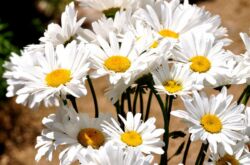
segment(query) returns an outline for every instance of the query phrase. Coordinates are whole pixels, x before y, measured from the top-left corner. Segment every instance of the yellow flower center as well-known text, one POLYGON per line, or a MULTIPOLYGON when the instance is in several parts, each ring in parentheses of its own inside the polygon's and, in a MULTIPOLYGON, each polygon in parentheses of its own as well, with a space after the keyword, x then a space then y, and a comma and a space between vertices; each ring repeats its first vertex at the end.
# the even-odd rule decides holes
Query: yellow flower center
POLYGON ((240 165, 239 161, 236 159, 235 160, 235 156, 227 154, 225 155, 218 160, 216 161, 216 165, 229 165, 227 164, 234 165, 240 165))
POLYGON ((95 149, 97 149, 104 144, 105 140, 104 134, 100 131, 94 128, 85 128, 83 129, 79 132, 77 137, 78 141, 82 146, 86 147, 90 146, 95 149))
POLYGON ((203 73, 208 71, 211 67, 211 64, 209 60, 204 56, 196 56, 192 58, 191 57, 190 62, 192 62, 192 64, 190 66, 191 69, 195 72, 203 73))
POLYGON ((171 30, 167 29, 163 29, 158 32, 162 37, 165 37, 177 39, 179 38, 179 34, 171 30))
POLYGON ((158 41, 154 41, 150 47, 150 48, 154 48, 158 47, 159 43, 158 41))
POLYGON ((213 133, 218 133, 220 132, 222 128, 222 124, 220 120, 216 115, 207 114, 205 115, 201 118, 200 123, 204 129, 208 132, 213 133))
POLYGON ((141 145, 142 143, 142 138, 140 134, 139 134, 135 131, 130 131, 123 133, 121 136, 121 140, 129 146, 135 147, 141 145))
POLYGON ((167 91, 171 93, 175 93, 182 90, 183 89, 182 84, 174 80, 170 80, 166 82, 164 86, 167 91))
POLYGON ((46 75, 45 80, 48 86, 55 87, 57 87, 70 81, 71 79, 71 71, 67 69, 59 69, 55 70, 51 72, 46 75))
POLYGON ((131 66, 131 62, 130 61, 127 57, 116 55, 117 56, 112 56, 105 60, 104 62, 104 66, 109 70, 111 70, 115 72, 124 72, 131 66))

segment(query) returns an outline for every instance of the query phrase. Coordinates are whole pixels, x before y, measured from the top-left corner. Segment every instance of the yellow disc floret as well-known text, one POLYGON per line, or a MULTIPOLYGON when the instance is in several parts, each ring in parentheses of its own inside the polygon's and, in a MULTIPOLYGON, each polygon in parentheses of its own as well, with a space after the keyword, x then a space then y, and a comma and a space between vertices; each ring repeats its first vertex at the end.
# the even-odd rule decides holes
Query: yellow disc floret
POLYGON ((51 72, 46 75, 45 80, 48 86, 55 87, 57 87, 66 83, 70 81, 71 79, 71 71, 67 69, 58 69, 56 70, 55 70, 51 72))
POLYGON ((190 59, 191 64, 190 67, 194 72, 196 72, 202 73, 206 72, 211 68, 211 64, 209 60, 204 56, 196 56, 190 59))
POLYGON ((78 141, 82 146, 86 147, 90 146, 95 149, 97 149, 104 144, 105 140, 104 134, 100 131, 94 128, 85 128, 83 129, 79 132, 77 137, 78 141))
POLYGON ((111 70, 115 72, 124 72, 131 66, 131 62, 130 61, 127 57, 116 55, 114 56, 112 56, 105 60, 104 62, 104 66, 109 70, 111 70))
POLYGON ((154 48, 158 47, 159 43, 158 41, 154 41, 150 47, 150 48, 154 48))
POLYGON ((216 165, 229 165, 227 164, 234 165, 240 165, 239 161, 236 159, 234 155, 231 155, 227 154, 225 155, 218 160, 216 161, 216 165))
POLYGON ((179 38, 179 34, 171 30, 167 29, 163 29, 158 32, 162 37, 171 38, 178 39, 179 38))
POLYGON ((121 136, 121 140, 129 146, 135 147, 141 145, 142 143, 142 138, 140 134, 135 131, 130 131, 123 133, 121 136))
POLYGON ((174 80, 170 80, 165 83, 164 84, 165 89, 170 93, 175 93, 182 90, 183 89, 182 84, 174 80))
POLYGON ((221 132, 222 126, 221 120, 215 115, 209 114, 204 115, 200 120, 200 123, 204 129, 208 132, 213 133, 217 133, 221 132))

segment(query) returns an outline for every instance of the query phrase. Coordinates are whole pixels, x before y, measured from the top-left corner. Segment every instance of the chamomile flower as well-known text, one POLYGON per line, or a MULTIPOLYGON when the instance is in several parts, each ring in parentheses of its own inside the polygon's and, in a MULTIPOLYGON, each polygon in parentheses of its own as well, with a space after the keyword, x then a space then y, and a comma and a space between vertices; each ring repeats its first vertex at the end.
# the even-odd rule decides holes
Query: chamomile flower
POLYGON ((231 102, 234 96, 230 95, 227 95, 227 91, 225 87, 221 90, 221 93, 216 96, 211 96, 210 99, 203 92, 200 94, 196 91, 193 92, 193 99, 183 99, 186 111, 181 110, 173 111, 172 110, 171 114, 177 117, 184 119, 189 125, 189 131, 191 134, 191 139, 192 141, 200 139, 204 142, 208 141, 210 149, 212 153, 218 153, 218 145, 221 144, 224 149, 230 154, 232 155, 233 153, 232 145, 235 145, 237 141, 243 140, 244 137, 242 132, 246 127, 244 121, 246 116, 242 113, 244 109, 244 105, 237 105, 235 101, 232 105, 231 102))
POLYGON ((233 165, 246 165, 250 164, 250 154, 248 149, 245 145, 244 147, 244 143, 240 142, 237 145, 233 146, 233 154, 228 154, 223 148, 219 148, 219 152, 216 154, 211 154, 211 158, 212 162, 206 163, 206 165, 224 165, 228 164, 233 165))
POLYGON ((250 143, 250 107, 248 107, 245 109, 246 121, 246 127, 245 134, 247 139, 247 143, 250 143))
POLYGON ((127 10, 136 8, 138 3, 138 1, 136 0, 107 0, 103 1, 97 0, 77 0, 79 1, 81 6, 85 7, 89 7, 96 10, 101 12, 107 17, 113 17, 117 11, 123 10, 127 10))
MULTIPOLYGON (((105 121, 110 121, 110 115, 102 114, 97 118, 92 118, 87 115, 88 114, 82 113, 77 114, 74 109, 63 106, 59 109, 59 113, 52 115, 45 121, 50 124, 45 125, 50 132, 51 133, 42 136, 48 137, 53 136, 53 142, 56 146, 63 145, 65 149, 59 154, 60 163, 64 165, 70 164, 76 160, 77 160, 77 155, 81 152, 83 155, 89 152, 89 150, 97 150, 107 142, 107 136, 102 130, 101 124, 105 121)), ((46 154, 40 153, 41 156, 46 154)), ((36 146, 38 147, 42 145, 36 146)), ((41 146, 44 148, 46 147, 41 146)))
POLYGON ((152 161, 153 157, 152 155, 149 155, 145 157, 139 150, 131 149, 132 148, 125 150, 123 148, 115 146, 111 143, 108 143, 101 147, 100 148, 98 152, 97 152, 93 150, 89 150, 91 151, 84 156, 80 155, 79 154, 78 158, 81 164, 86 165, 84 164, 93 165, 141 165, 150 165, 152 161))
POLYGON ((180 38, 180 42, 173 51, 173 58, 177 61, 181 62, 187 65, 197 78, 197 81, 206 84, 216 85, 217 81, 220 81, 215 78, 216 77, 228 74, 228 67, 226 63, 231 57, 223 48, 224 43, 220 42, 215 43, 215 38, 211 34, 201 33, 197 33, 195 34, 191 33, 180 38))
POLYGON ((81 34, 83 30, 81 27, 85 19, 84 17, 79 20, 77 20, 77 12, 75 9, 74 2, 71 2, 70 4, 66 6, 65 10, 62 14, 61 19, 61 26, 57 24, 53 23, 52 23, 48 25, 48 29, 45 31, 44 36, 40 38, 40 41, 43 43, 52 43, 54 47, 60 44, 64 44, 65 45, 76 39, 77 35, 81 35, 81 34))
POLYGON ((128 112, 125 120, 121 115, 120 118, 124 125, 124 130, 120 127, 118 123, 113 118, 112 120, 112 124, 108 122, 105 122, 105 124, 102 124, 103 130, 106 134, 107 133, 111 141, 112 141, 116 144, 126 148, 133 148, 138 149, 142 152, 146 154, 156 153, 157 154, 163 154, 164 152, 162 148, 164 146, 164 142, 160 139, 160 136, 164 133, 164 129, 156 129, 155 123, 156 119, 154 118, 150 118, 144 123, 141 119, 141 115, 142 114, 138 113, 134 116, 131 112, 128 112))
POLYGON ((177 96, 175 95, 185 95, 189 94, 193 90, 199 90, 203 88, 202 84, 196 84, 196 81, 189 69, 185 68, 182 64, 174 63, 172 65, 170 70, 169 65, 168 61, 162 60, 162 64, 152 71, 153 78, 155 83, 154 88, 161 94, 165 94, 177 96))
POLYGON ((240 33, 240 36, 243 41, 244 45, 245 45, 246 51, 243 56, 244 56, 245 61, 243 61, 247 64, 245 65, 250 65, 250 36, 249 38, 248 34, 244 33, 240 33))
POLYGON ((98 20, 92 23, 92 30, 86 29, 83 30, 83 35, 82 37, 86 39, 88 41, 92 43, 96 43, 98 44, 96 37, 100 35, 103 39, 108 40, 110 31, 111 32, 114 32, 120 40, 121 37, 129 30, 128 26, 129 27, 131 23, 130 18, 131 20, 131 12, 129 11, 117 11, 113 19, 111 18, 102 17, 98 20))
MULTIPOLYGON (((59 106, 59 102, 60 98, 64 97, 68 94, 75 97, 79 97, 87 94, 87 90, 84 84, 89 67, 88 57, 88 53, 85 49, 85 45, 83 44, 77 45, 75 41, 69 44, 64 48, 63 45, 56 46, 56 51, 52 44, 45 44, 45 55, 41 56, 33 56, 34 61, 38 61, 32 65, 25 65, 26 63, 18 64, 20 63, 13 63, 13 68, 19 68, 14 70, 15 73, 17 69, 19 74, 20 75, 15 74, 17 81, 21 87, 16 90, 14 94, 18 96, 18 103, 26 104, 31 108, 38 107, 40 103, 44 102, 45 106, 53 106, 51 105, 59 106)), ((6 71, 5 75, 6 79, 12 73, 12 69, 10 71, 6 71)))
POLYGON ((125 34, 124 38, 123 38, 121 43, 119 42, 117 37, 114 33, 110 33, 109 37, 109 41, 104 40, 101 36, 97 36, 98 43, 99 41, 100 46, 95 44, 89 44, 88 47, 91 51, 92 55, 90 56, 93 67, 96 71, 91 74, 92 78, 97 78, 105 75, 109 75, 109 80, 111 84, 115 84, 122 79, 127 84, 135 73, 145 70, 148 66, 147 62, 151 60, 152 61, 153 56, 149 56, 153 53, 151 52, 146 52, 142 50, 147 48, 147 45, 142 46, 139 53, 134 37, 129 33, 125 34))
POLYGON ((178 0, 173 0, 169 2, 163 1, 157 1, 152 5, 146 5, 144 9, 143 8, 139 9, 135 12, 135 17, 146 22, 149 25, 156 31, 159 37, 169 39, 173 41, 177 41, 182 34, 184 34, 190 30, 200 22, 194 21, 189 21, 193 18, 194 10, 186 9, 181 10, 180 7, 180 1, 178 0))

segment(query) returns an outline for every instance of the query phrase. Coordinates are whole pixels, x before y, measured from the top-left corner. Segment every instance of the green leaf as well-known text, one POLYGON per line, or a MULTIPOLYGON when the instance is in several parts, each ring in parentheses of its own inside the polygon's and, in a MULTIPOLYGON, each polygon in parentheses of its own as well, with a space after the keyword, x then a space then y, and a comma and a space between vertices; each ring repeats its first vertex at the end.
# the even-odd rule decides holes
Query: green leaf
POLYGON ((185 143, 185 141, 183 141, 176 151, 174 155, 175 156, 179 155, 182 151, 184 147, 185 143))

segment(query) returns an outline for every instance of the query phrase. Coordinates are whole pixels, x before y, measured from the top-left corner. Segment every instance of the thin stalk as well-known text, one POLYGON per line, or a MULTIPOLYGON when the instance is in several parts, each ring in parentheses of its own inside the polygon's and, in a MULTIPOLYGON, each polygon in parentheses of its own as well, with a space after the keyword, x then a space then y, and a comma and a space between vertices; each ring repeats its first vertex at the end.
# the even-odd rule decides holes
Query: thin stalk
MULTIPOLYGON (((167 126, 168 120, 166 110, 165 112, 164 104, 160 96, 157 92, 153 86, 153 84, 152 83, 148 83, 148 87, 151 89, 157 100, 161 109, 163 117, 164 123, 164 129, 167 130, 168 130, 167 126)), ((168 155, 164 154, 160 156, 162 157, 161 158, 160 165, 167 165, 167 156, 168 155)), ((168 135, 166 131, 165 132, 163 136, 163 139, 165 143, 166 144, 166 139, 168 139, 168 135)), ((164 152, 167 148, 165 147, 167 146, 165 145, 163 149, 164 149, 164 152)))
POLYGON ((202 143, 199 153, 196 160, 195 165, 202 165, 206 155, 206 151, 207 151, 209 143, 208 145, 208 143, 206 144, 202 143))
POLYGON ((90 75, 87 75, 87 79, 91 92, 94 103, 95 111, 95 117, 97 118, 99 115, 98 104, 97 99, 93 85, 91 80, 89 76, 90 75))
POLYGON ((164 159, 160 161, 163 162, 161 161, 166 162, 168 159, 168 153, 169 137, 169 129, 170 119, 170 115, 172 107, 173 100, 174 96, 168 96, 167 94, 166 99, 165 109, 166 117, 165 125, 164 129, 165 127, 165 132, 166 136, 163 137, 165 137, 164 140, 165 144, 164 148, 163 148, 165 152, 165 157, 163 154, 161 158, 164 159))
POLYGON ((144 112, 143 99, 143 90, 144 89, 140 88, 139 97, 140 95, 140 107, 141 119, 143 119, 144 112))
POLYGON ((77 113, 79 112, 78 109, 76 102, 76 101, 75 97, 71 95, 67 95, 66 98, 67 96, 67 100, 68 98, 71 102, 73 107, 77 113))
POLYGON ((190 133, 187 144, 186 145, 186 146, 183 157, 182 162, 182 164, 186 165, 184 164, 186 164, 186 160, 190 146, 191 142, 191 138, 190 140, 191 136, 191 135, 190 133))
POLYGON ((250 94, 250 85, 248 85, 244 90, 240 96, 237 102, 238 104, 242 104, 246 105, 248 101, 250 94))
POLYGON ((139 89, 140 91, 139 84, 136 88, 136 90, 133 102, 133 109, 132 110, 134 116, 136 112, 136 111, 137 97, 138 99, 139 89))
POLYGON ((130 89, 129 87, 126 91, 127 100, 128 106, 128 111, 131 112, 132 112, 131 98, 130 95, 130 89))
POLYGON ((152 90, 150 90, 149 97, 148 98, 146 112, 144 121, 146 121, 148 119, 150 111, 151 103, 153 94, 152 90))

